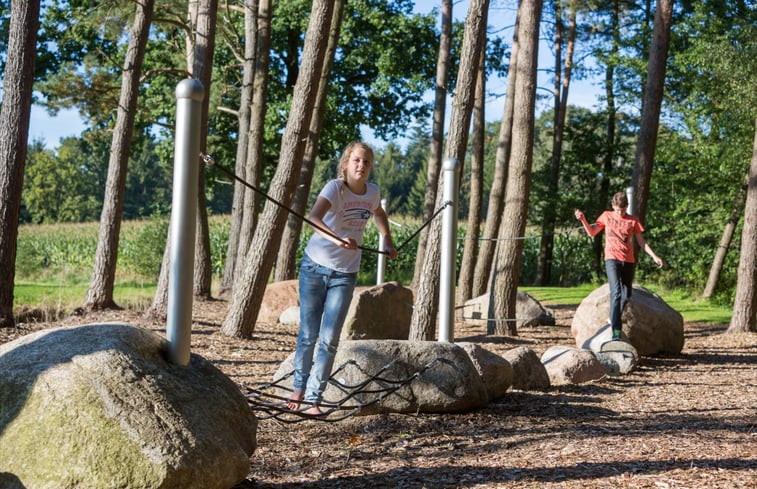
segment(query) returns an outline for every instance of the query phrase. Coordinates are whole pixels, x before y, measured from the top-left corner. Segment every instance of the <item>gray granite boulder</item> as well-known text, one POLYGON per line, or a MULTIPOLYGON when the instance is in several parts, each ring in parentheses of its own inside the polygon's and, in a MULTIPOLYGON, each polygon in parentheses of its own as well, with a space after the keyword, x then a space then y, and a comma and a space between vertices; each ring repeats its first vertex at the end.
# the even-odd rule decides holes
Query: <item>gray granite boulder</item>
MULTIPOLYGON (((553 311, 545 307, 537 300, 525 292, 518 291, 516 301, 516 327, 531 327, 539 325, 555 325, 555 320, 553 311)), ((470 324, 481 325, 486 325, 487 319, 490 296, 488 293, 466 301, 461 311, 461 319, 470 324)))
MULTIPOLYGON (((383 412, 412 413, 419 412, 461 412, 485 406, 490 401, 482 379, 473 363, 464 349, 452 343, 434 342, 412 342, 404 340, 347 340, 340 343, 334 362, 333 379, 344 385, 355 401, 346 402, 344 406, 357 406, 356 402, 367 406, 359 410, 358 414, 373 414, 383 412), (398 385, 402 385, 395 392, 372 404, 384 391, 398 385), (365 384, 365 389, 374 392, 355 393, 353 387, 365 384), (382 380, 368 381, 378 375, 382 380)), ((347 395, 344 390, 330 384, 324 393, 324 402, 334 403, 344 399, 347 395)), ((274 377, 274 381, 284 378, 293 370, 293 353, 280 366, 274 377)), ((291 375, 278 384, 291 387, 291 375)))
POLYGON ((299 298, 298 287, 299 281, 295 279, 286 281, 275 282, 267 284, 257 319, 260 322, 269 323, 273 323, 277 322, 282 313, 287 309, 293 306, 299 306, 299 298))
MULTIPOLYGON (((624 336, 634 347, 640 356, 647 356, 659 353, 670 353, 677 354, 682 351, 684 343, 684 327, 682 315, 668 305, 657 295, 639 286, 634 286, 632 296, 623 313, 622 319, 624 336)), ((596 347, 592 346, 602 334, 608 323, 610 294, 609 287, 606 283, 594 291, 581 302, 572 321, 571 330, 578 347, 591 349, 596 351, 596 347)))
POLYGON ((408 340, 414 300, 412 290, 395 282, 387 282, 365 289, 359 289, 355 291, 341 334, 341 338, 351 340, 366 339, 387 339, 408 340))
POLYGON ((525 347, 518 347, 507 351, 502 356, 513 366, 513 388, 526 391, 531 390, 548 390, 551 384, 548 373, 535 352, 525 347))
POLYGON ((606 376, 606 372, 592 351, 565 346, 553 346, 542 353, 541 362, 545 367, 550 380, 551 385, 579 384, 599 380, 606 376))
POLYGON ((156 487, 227 488, 245 479, 248 473, 250 456, 255 449, 257 421, 237 386, 201 356, 192 355, 188 367, 172 364, 165 360, 167 344, 164 338, 151 331, 126 324, 94 324, 39 331, 0 346, 0 471, 5 481, 18 481, 8 487, 53 487, 57 488, 100 487, 152 488, 156 487))
POLYGON ((491 401, 498 399, 504 396, 513 383, 513 369, 509 362, 502 357, 481 347, 479 344, 466 342, 455 343, 466 351, 481 377, 489 399, 491 401))

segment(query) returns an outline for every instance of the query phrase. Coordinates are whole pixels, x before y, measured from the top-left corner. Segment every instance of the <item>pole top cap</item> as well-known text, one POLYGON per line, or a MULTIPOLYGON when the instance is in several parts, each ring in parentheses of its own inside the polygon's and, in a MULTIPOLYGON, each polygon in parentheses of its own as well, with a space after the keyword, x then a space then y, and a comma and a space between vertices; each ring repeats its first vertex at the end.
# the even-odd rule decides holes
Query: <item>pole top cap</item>
POLYGON ((191 99, 197 101, 202 101, 204 96, 204 89, 202 83, 195 79, 191 78, 187 78, 178 83, 176 90, 176 95, 177 99, 191 99))
POLYGON ((459 163, 458 159, 454 158, 446 158, 443 162, 443 170, 456 170, 459 165, 459 163))

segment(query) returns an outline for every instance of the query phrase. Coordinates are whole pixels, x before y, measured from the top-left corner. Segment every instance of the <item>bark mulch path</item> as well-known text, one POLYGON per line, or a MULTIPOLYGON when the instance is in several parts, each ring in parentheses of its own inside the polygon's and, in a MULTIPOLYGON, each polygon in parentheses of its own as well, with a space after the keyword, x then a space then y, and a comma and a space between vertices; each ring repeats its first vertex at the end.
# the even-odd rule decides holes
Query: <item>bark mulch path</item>
MULTIPOLYGON (((351 418, 334 423, 312 421, 290 424, 263 419, 258 426, 258 447, 252 457, 248 479, 234 489, 271 488, 593 488, 724 488, 757 488, 757 334, 725 335, 726 324, 686 323, 686 343, 681 355, 644 358, 640 367, 629 375, 576 386, 555 387, 545 392, 512 391, 484 409, 458 414, 377 415, 351 418)), ((270 381, 280 362, 295 349, 296 327, 277 324, 257 324, 253 340, 230 339, 219 332, 228 304, 221 300, 195 303, 192 350, 211 361, 235 381, 249 385, 270 381)), ((573 308, 553 306, 557 316, 557 325, 522 329, 516 338, 486 336, 483 327, 456 325, 456 340, 477 342, 498 354, 516 346, 527 346, 539 354, 555 344, 573 345, 570 329, 573 308)), ((119 320, 163 332, 165 325, 143 319, 137 312, 125 310, 67 317, 55 323, 21 324, 18 331, 0 329, 0 343, 45 327, 119 320)))

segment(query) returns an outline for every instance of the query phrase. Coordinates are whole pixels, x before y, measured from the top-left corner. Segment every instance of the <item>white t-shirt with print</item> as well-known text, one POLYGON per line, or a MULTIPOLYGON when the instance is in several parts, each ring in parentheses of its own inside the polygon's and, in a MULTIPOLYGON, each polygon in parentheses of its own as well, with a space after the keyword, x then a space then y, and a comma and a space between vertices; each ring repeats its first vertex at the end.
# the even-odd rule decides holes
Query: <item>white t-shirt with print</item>
MULTIPOLYGON (((324 223, 340 237, 351 237, 360 245, 362 241, 366 224, 380 204, 380 196, 378 186, 372 183, 366 183, 366 192, 361 195, 352 193, 343 180, 337 179, 327 183, 318 196, 330 201, 331 206, 322 219, 324 223)), ((314 232, 304 251, 312 260, 320 265, 342 272, 353 273, 359 271, 362 249, 351 250, 340 247, 314 232)))

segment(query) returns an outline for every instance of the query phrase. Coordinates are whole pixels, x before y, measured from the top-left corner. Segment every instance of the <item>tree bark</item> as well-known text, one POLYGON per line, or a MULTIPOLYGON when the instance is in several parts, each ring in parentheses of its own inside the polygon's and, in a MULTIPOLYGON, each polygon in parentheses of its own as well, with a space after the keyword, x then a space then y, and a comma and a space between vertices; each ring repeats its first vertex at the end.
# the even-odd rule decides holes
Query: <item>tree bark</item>
MULTIPOLYGON (((457 159, 460 163, 458 175, 462 173, 470 125, 482 38, 481 31, 486 29, 485 16, 489 4, 488 0, 471 0, 467 16, 458 74, 446 151, 446 157, 457 159)), ((430 226, 422 273, 419 282, 418 291, 412 315, 409 339, 417 341, 429 340, 433 338, 438 307, 437 297, 439 292, 441 221, 436 219, 430 226)), ((440 177, 437 191, 436 208, 440 207, 442 203, 443 181, 440 177)))
POLYGON ((475 267, 472 291, 472 296, 477 297, 486 293, 496 246, 496 241, 501 219, 510 157, 515 89, 515 84, 517 76, 517 62, 519 47, 518 33, 519 17, 516 17, 513 39, 511 49, 505 102, 502 121, 500 125, 493 178, 489 196, 485 226, 475 267))
POLYGON ((122 72, 122 81, 116 121, 112 139, 108 171, 93 272, 85 301, 82 307, 86 309, 104 309, 117 307, 113 297, 120 233, 125 195, 125 185, 132 140, 142 66, 150 29, 154 4, 154 0, 137 1, 135 15, 122 72))
MULTIPOLYGON (((257 22, 258 0, 245 0, 245 37, 242 87, 240 95, 240 105, 238 115, 238 136, 235 163, 235 173, 243 179, 247 178, 246 171, 247 152, 249 144, 249 134, 255 63, 255 58, 257 47, 257 22)), ((234 273, 237 253, 239 248, 239 237, 242 224, 246 186, 235 179, 232 204, 230 229, 223 274, 218 295, 224 295, 228 293, 233 285, 234 273)))
POLYGON ((728 220, 724 228, 722 236, 710 269, 707 282, 702 295, 703 298, 710 298, 714 295, 722 268, 739 221, 741 212, 744 212, 744 208, 746 197, 746 186, 740 190, 737 198, 728 220))
MULTIPOLYGON (((319 140, 323 124, 323 117, 325 112, 329 81, 339 37, 344 9, 344 0, 335 0, 333 16, 330 29, 329 40, 310 124, 310 129, 300 176, 292 208, 301 215, 305 214, 318 152, 319 140)), ((295 279, 296 259, 303 222, 299 217, 289 214, 278 255, 275 270, 274 281, 295 279)))
POLYGON ((40 8, 40 0, 30 0, 24 2, 16 1, 10 3, 10 21, 8 32, 6 65, 3 75, 3 97, 0 109, 0 327, 14 327, 13 307, 16 253, 17 249, 18 226, 32 99, 34 69, 40 8))
MULTIPOLYGON (((247 150, 247 159, 245 172, 248 182, 258 189, 260 185, 263 165, 263 148, 265 136, 265 120, 267 108, 270 51, 271 47, 271 23, 272 7, 271 0, 260 0, 258 15, 258 52, 256 56, 252 109, 250 120, 249 146, 247 150)), ((244 264, 244 260, 252 239, 257 223, 259 203, 259 195, 250 189, 245 189, 242 224, 239 236, 239 248, 235 257, 234 270, 234 278, 235 282, 244 264)))
MULTIPOLYGON (((444 138, 444 124, 446 108, 447 85, 449 78, 449 70, 451 50, 452 26, 452 15, 453 9, 452 0, 442 0, 440 45, 437 62, 435 88, 435 98, 430 149, 427 171, 427 184, 423 207, 423 223, 427 222, 435 211, 436 195, 441 167, 441 160, 444 138)), ((426 227, 419 232, 412 286, 416 288, 423 272, 423 266, 426 249, 429 228, 426 227)))
MULTIPOLYGON (((486 131, 485 114, 486 83, 485 62, 486 40, 486 29, 482 29, 482 45, 479 60, 473 112, 472 144, 469 210, 462 260, 459 274, 457 296, 457 303, 461 304, 472 298, 473 276, 478 248, 482 209, 483 176, 485 135, 486 131)), ((462 309, 456 309, 461 312, 458 318, 462 320, 462 309)), ((484 24, 486 26, 487 12, 485 12, 484 24)))
POLYGON ((728 331, 730 333, 757 331, 756 321, 757 307, 757 118, 755 124, 755 136, 752 157, 748 177, 747 194, 744 215, 744 221, 741 239, 741 247, 737 283, 732 315, 728 331))
POLYGON ((539 27, 542 7, 542 0, 522 0, 519 7, 521 44, 518 54, 518 73, 516 82, 515 93, 511 159, 506 192, 507 197, 500 229, 495 263, 491 282, 488 318, 495 334, 502 335, 517 335, 516 319, 516 300, 522 256, 523 240, 515 239, 524 235, 527 218, 533 155, 533 146, 539 27))
POLYGON ((658 131, 660 114, 663 95, 666 66, 669 44, 673 5, 673 0, 657 0, 657 5, 654 23, 653 36, 648 64, 646 88, 642 109, 642 118, 638 136, 632 181, 634 188, 634 203, 633 214, 644 223, 646 215, 650 184, 658 131))
POLYGON ((543 213, 542 232, 537 267, 537 284, 543 286, 550 285, 553 254, 556 213, 558 198, 562 147, 567 109, 568 92, 570 84, 572 60, 575 47, 576 27, 576 10, 575 5, 571 6, 571 11, 564 70, 561 70, 561 50, 562 40, 562 15, 559 5, 559 0, 555 0, 556 22, 555 58, 554 123, 553 143, 546 205, 543 213))
MULTIPOLYGON (((192 76, 201 82, 206 91, 202 106, 202 116, 200 140, 200 153, 206 153, 207 147, 208 120, 214 51, 218 0, 199 0, 196 19, 193 24, 196 28, 194 43, 194 53, 192 67, 192 76)), ((208 298, 211 294, 212 274, 208 219, 205 198, 205 176, 204 166, 201 162, 199 166, 198 192, 197 229, 195 244, 195 259, 194 263, 193 294, 197 297, 208 298)))
MULTIPOLYGON (((288 207, 292 202, 303 156, 319 80, 322 71, 334 5, 333 0, 314 0, 311 11, 298 78, 296 83, 289 117, 282 138, 279 162, 270 186, 270 196, 288 207)), ((251 338, 283 229, 287 218, 287 211, 272 202, 267 202, 260 222, 256 229, 251 246, 245 257, 245 266, 235 283, 232 301, 221 331, 228 336, 251 338)))

